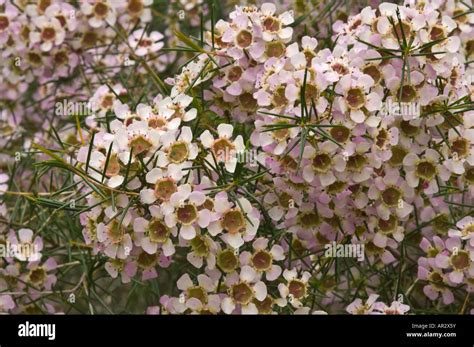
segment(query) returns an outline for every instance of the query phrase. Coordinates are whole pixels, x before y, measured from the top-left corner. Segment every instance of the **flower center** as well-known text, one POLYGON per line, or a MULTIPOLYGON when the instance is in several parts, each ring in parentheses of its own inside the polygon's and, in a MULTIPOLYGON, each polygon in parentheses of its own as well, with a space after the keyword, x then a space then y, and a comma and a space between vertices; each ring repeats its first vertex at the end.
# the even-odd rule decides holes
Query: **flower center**
POLYGON ((330 194, 335 195, 340 193, 344 190, 346 186, 345 182, 340 181, 336 181, 327 187, 327 192, 330 194))
POLYGON ((272 100, 272 104, 276 107, 280 107, 286 105, 288 101, 285 95, 285 87, 281 86, 280 85, 274 92, 272 100))
POLYGON ((415 86, 405 84, 399 88, 397 92, 397 97, 400 96, 400 88, 401 90, 401 97, 400 101, 403 102, 411 102, 415 100, 417 96, 417 92, 415 86))
POLYGON ((298 165, 298 164, 291 156, 287 155, 284 155, 280 160, 280 164, 282 167, 284 169, 288 171, 294 171, 297 169, 298 165))
POLYGON ((198 217, 198 215, 196 207, 192 204, 186 204, 177 208, 177 219, 181 224, 186 225, 190 225, 196 221, 198 217))
POLYGON ((105 18, 107 15, 109 9, 107 4, 106 4, 102 2, 99 2, 95 4, 94 8, 94 12, 97 17, 101 18, 105 18))
POLYGON ((155 196, 159 199, 163 201, 167 201, 170 199, 171 195, 177 191, 177 187, 174 181, 170 178, 165 178, 157 181, 155 185, 155 196))
POLYGON ((54 17, 60 22, 62 28, 63 27, 67 24, 67 21, 64 15, 58 15, 54 17))
POLYGON ((446 214, 441 214, 437 216, 436 216, 433 222, 433 228, 437 233, 441 234, 446 235, 451 226, 450 219, 449 221, 449 216, 446 214))
POLYGON ((266 45, 266 53, 267 57, 278 57, 276 58, 283 56, 285 52, 285 46, 282 42, 278 41, 274 41, 272 42, 268 42, 266 45))
POLYGON ((200 235, 198 235, 193 239, 190 242, 192 249, 197 256, 202 257, 206 257, 209 253, 209 246, 204 237, 200 235))
POLYGON ((344 75, 348 73, 349 71, 349 69, 344 65, 339 62, 337 62, 333 64, 332 63, 331 68, 340 75, 344 75))
POLYGON ((253 302, 256 306, 259 314, 271 314, 273 310, 274 300, 269 296, 267 296, 263 301, 259 301, 255 299, 254 298, 253 302))
POLYGON ((400 124, 400 128, 404 134, 410 137, 412 137, 418 134, 419 130, 419 127, 411 125, 409 121, 401 121, 400 124))
POLYGON ((313 100, 315 102, 318 97, 318 95, 319 91, 317 87, 312 84, 310 84, 308 83, 305 87, 305 93, 304 91, 305 99, 307 104, 311 104, 313 100))
POLYGON ((376 146, 381 149, 385 148, 388 142, 390 137, 388 132, 385 128, 381 128, 376 137, 375 142, 376 146))
POLYGON ((469 150, 469 144, 467 140, 463 138, 459 138, 455 140, 454 140, 451 146, 451 150, 453 153, 457 153, 458 158, 463 158, 468 156, 470 151, 469 150))
POLYGON ((431 40, 435 41, 436 40, 441 40, 445 38, 446 36, 445 32, 443 27, 439 25, 436 25, 431 28, 430 35, 431 40))
POLYGON ((231 154, 235 148, 234 144, 230 142, 227 138, 220 138, 216 140, 215 140, 212 146, 212 149, 217 160, 226 161, 231 158, 230 157, 231 154))
POLYGON ((214 209, 214 203, 212 199, 208 198, 206 198, 205 202, 201 205, 198 208, 199 211, 205 209, 210 210, 208 211, 213 211, 214 209))
POLYGON ((383 234, 390 234, 396 230, 398 226, 398 222, 397 218, 393 215, 390 215, 389 219, 388 220, 380 219, 378 221, 378 226, 380 230, 383 234))
POLYGON ((236 39, 237 45, 241 48, 245 48, 249 47, 252 43, 253 37, 252 33, 247 30, 241 30, 237 35, 236 39))
POLYGON ((199 286, 194 286, 187 289, 187 297, 190 298, 194 298, 199 300, 202 304, 206 304, 208 301, 208 297, 207 293, 203 287, 199 286))
POLYGON ((50 6, 52 1, 50 0, 40 0, 38 5, 38 9, 39 9, 41 13, 44 13, 46 9, 50 6))
POLYGON ((217 258, 217 264, 224 272, 229 273, 233 272, 236 268, 238 264, 238 259, 237 257, 232 250, 228 249, 227 249, 218 253, 217 258))
POLYGON ((39 285, 44 283, 47 277, 47 274, 44 268, 43 267, 39 267, 30 271, 29 276, 29 278, 30 282, 36 285, 39 285))
POLYGON ((128 12, 133 16, 137 16, 138 15, 142 12, 143 8, 143 4, 141 0, 130 0, 127 8, 128 12))
POLYGON ((54 60, 57 65, 65 65, 68 61, 68 56, 65 51, 58 51, 54 56, 54 60))
POLYGON ((455 270, 463 270, 469 267, 470 266, 470 262, 469 253, 465 251, 460 251, 455 255, 451 256, 450 260, 452 265, 455 270))
POLYGON ((9 25, 9 21, 8 17, 4 16, 5 15, 0 15, 0 31, 4 31, 9 25))
POLYGON ((393 166, 398 166, 402 165, 404 157, 407 155, 407 151, 402 147, 398 145, 391 148, 392 155, 389 161, 389 163, 393 166))
POLYGON ((436 166, 431 163, 432 162, 426 161, 421 161, 417 164, 416 169, 416 175, 421 178, 426 180, 429 181, 436 175, 437 171, 436 166))
POLYGON ((278 202, 280 205, 281 206, 285 208, 289 208, 290 206, 290 201, 293 200, 291 195, 285 192, 282 192, 278 197, 278 202))
POLYGON ((239 101, 242 108, 243 109, 247 111, 254 111, 257 107, 257 101, 253 98, 252 94, 248 93, 244 93, 239 96, 239 101))
POLYGON ((86 47, 90 47, 95 45, 98 39, 98 37, 97 33, 93 32, 85 32, 82 37, 82 44, 86 47))
POLYGON ((462 235, 465 237, 470 236, 472 234, 474 234, 474 222, 471 222, 461 230, 462 235))
POLYGON ((346 142, 349 138, 350 134, 350 130, 344 126, 336 126, 331 128, 330 133, 332 137, 333 138, 338 142, 342 143, 346 142))
POLYGON ((283 141, 284 140, 288 137, 290 133, 288 129, 289 128, 284 127, 284 126, 289 123, 285 121, 278 121, 274 123, 277 126, 282 126, 282 127, 276 130, 272 131, 272 137, 277 140, 279 141, 283 141))
POLYGON ((110 241, 110 243, 114 244, 118 244, 119 243, 123 240, 125 232, 125 230, 123 226, 121 226, 119 222, 115 220, 113 220, 108 227, 107 230, 108 237, 110 241))
POLYGON ((382 200, 386 205, 390 207, 394 207, 398 206, 399 202, 402 198, 402 194, 400 190, 394 187, 389 187, 382 192, 381 197, 382 195, 382 200))
POLYGON ((148 230, 148 235, 150 239, 151 242, 158 243, 162 243, 166 242, 170 234, 170 231, 167 226, 160 221, 158 220, 153 220, 149 223, 148 230))
POLYGON ((471 168, 466 169, 465 175, 465 179, 469 182, 469 184, 473 185, 474 183, 474 167, 469 167, 471 168))
POLYGON ((453 12, 453 19, 454 17, 456 21, 460 23, 466 23, 468 20, 466 13, 465 15, 465 10, 464 10, 461 8, 456 8, 453 12))
POLYGON ((149 269, 155 266, 157 262, 157 254, 148 254, 147 252, 143 252, 138 256, 137 261, 137 263, 140 268, 145 269, 149 269))
POLYGON ((466 43, 466 51, 468 55, 469 56, 473 54, 474 52, 474 40, 471 40, 466 43))
POLYGON ((144 153, 147 153, 148 151, 152 146, 152 144, 146 139, 142 136, 140 135, 132 140, 130 144, 130 146, 132 150, 134 155, 137 156, 144 153))
POLYGON ((408 23, 403 21, 400 23, 401 22, 394 23, 396 24, 392 26, 392 34, 395 38, 401 42, 403 42, 403 38, 405 38, 406 42, 410 42, 411 30, 411 25, 408 23))
POLYGON ((114 98, 113 94, 107 93, 109 94, 104 95, 102 99, 101 106, 106 109, 108 109, 112 107, 113 106, 114 98))
POLYGON ((261 271, 266 271, 270 269, 272 265, 272 261, 273 259, 272 255, 268 252, 264 250, 260 250, 255 253, 252 257, 252 264, 256 270, 261 271))
POLYGON ((54 40, 56 36, 56 32, 54 28, 52 27, 44 27, 42 31, 41 36, 44 41, 50 41, 54 40))
POLYGON ((314 52, 306 49, 303 53, 304 53, 306 60, 307 66, 311 66, 312 60, 316 56, 314 52))
POLYGON ((239 304, 246 305, 254 298, 254 294, 253 290, 248 284, 244 282, 240 282, 232 286, 230 292, 231 297, 233 298, 235 302, 239 304))
POLYGON ((168 158, 170 162, 177 164, 184 162, 188 157, 189 153, 188 147, 186 143, 182 142, 176 142, 170 146, 168 154, 168 158))
POLYGON ((364 74, 366 74, 370 76, 374 81, 376 85, 380 80, 381 78, 381 73, 377 67, 377 66, 370 64, 372 65, 368 65, 362 70, 364 74))
POLYGON ((349 171, 353 171, 360 172, 364 167, 367 163, 367 159, 362 155, 360 154, 356 154, 354 155, 349 157, 347 161, 347 168, 349 171))
POLYGON ((281 29, 281 22, 276 18, 272 16, 269 16, 265 18, 263 22, 263 26, 266 31, 273 33, 278 33, 281 29))
POLYGON ((234 67, 230 68, 227 74, 227 79, 232 82, 238 81, 241 77, 243 72, 242 68, 238 66, 232 66, 234 67))
POLYGON ((316 212, 306 212, 299 216, 299 222, 303 227, 308 228, 315 227, 319 225, 320 223, 320 217, 318 213, 316 212))
POLYGON ((292 294, 295 299, 300 299, 306 296, 307 288, 306 289, 306 284, 300 280, 294 279, 290 281, 288 285, 289 293, 292 294))
POLYGON ((244 216, 240 210, 236 209, 231 209, 224 214, 222 221, 222 227, 230 233, 233 234, 237 233, 245 229, 245 220, 244 216))
POLYGON ((434 287, 436 290, 441 291, 445 288, 443 284, 443 277, 437 272, 433 272, 429 274, 428 278, 432 287, 434 287))
POLYGON ((144 38, 140 40, 139 45, 141 47, 148 47, 152 46, 152 41, 150 39, 146 39, 144 38))
POLYGON ((37 66, 41 65, 42 61, 41 56, 38 54, 34 52, 29 52, 28 55, 28 61, 33 65, 37 66))
POLYGON ((328 171, 330 169, 331 165, 331 159, 329 155, 325 153, 320 153, 322 154, 317 154, 313 159, 312 164, 315 171, 320 173, 324 173, 328 171))
POLYGON ((365 105, 365 95, 362 89, 358 88, 352 88, 348 90, 346 97, 346 101, 350 108, 353 109, 358 109, 365 105))

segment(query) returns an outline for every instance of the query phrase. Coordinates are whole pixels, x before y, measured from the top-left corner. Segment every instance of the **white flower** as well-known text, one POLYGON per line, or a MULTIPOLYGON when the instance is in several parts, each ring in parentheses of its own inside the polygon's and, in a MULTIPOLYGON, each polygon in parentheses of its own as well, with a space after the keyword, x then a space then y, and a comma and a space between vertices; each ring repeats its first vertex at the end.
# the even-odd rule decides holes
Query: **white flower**
POLYGON ((234 141, 231 140, 233 132, 233 126, 229 124, 221 124, 217 127, 218 137, 216 140, 208 129, 201 134, 200 139, 204 147, 210 149, 210 153, 206 157, 207 162, 214 166, 221 162, 223 162, 227 171, 234 173, 237 164, 238 154, 242 153, 245 148, 242 136, 240 135, 236 137, 234 141))

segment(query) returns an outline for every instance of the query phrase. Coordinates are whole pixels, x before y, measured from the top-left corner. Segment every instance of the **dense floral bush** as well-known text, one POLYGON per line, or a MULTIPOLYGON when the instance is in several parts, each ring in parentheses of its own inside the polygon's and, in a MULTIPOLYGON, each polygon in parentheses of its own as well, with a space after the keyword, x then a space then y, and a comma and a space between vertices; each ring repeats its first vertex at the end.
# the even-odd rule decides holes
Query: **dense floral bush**
POLYGON ((439 0, 368 4, 354 1, 347 8, 336 2, 294 2, 247 4, 219 4, 213 1, 89 0, 77 5, 57 0, 40 0, 33 4, 18 0, 0 0, 0 44, 3 63, 0 84, 2 166, 0 194, 0 311, 11 313, 288 314, 372 314, 473 313, 474 269, 474 9, 470 1, 439 0))

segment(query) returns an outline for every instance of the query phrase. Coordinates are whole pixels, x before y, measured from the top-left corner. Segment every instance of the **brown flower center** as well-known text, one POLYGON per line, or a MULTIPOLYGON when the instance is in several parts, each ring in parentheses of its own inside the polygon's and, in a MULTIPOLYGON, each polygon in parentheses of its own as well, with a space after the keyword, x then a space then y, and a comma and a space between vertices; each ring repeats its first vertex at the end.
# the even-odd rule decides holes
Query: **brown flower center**
POLYGON ((244 93, 239 96, 239 101, 242 109, 248 111, 254 111, 257 107, 257 101, 254 99, 252 94, 250 93, 244 93))
POLYGON ((165 178, 157 181, 155 185, 155 196, 159 199, 163 201, 168 201, 171 197, 171 195, 177 191, 177 187, 175 181, 170 178, 165 178))
POLYGON ((189 152, 187 144, 183 142, 179 141, 171 145, 169 149, 168 156, 169 161, 173 163, 178 164, 183 162, 188 158, 189 152))
POLYGON ((143 4, 141 0, 129 0, 129 3, 127 7, 128 12, 133 16, 137 16, 140 15, 143 10, 143 4))
POLYGON ((31 270, 29 274, 29 278, 30 282, 36 285, 40 285, 44 283, 47 277, 47 274, 44 268, 42 267, 38 267, 36 268, 31 270))
POLYGON ((331 158, 328 154, 324 153, 319 153, 321 154, 318 154, 314 157, 312 162, 313 168, 316 172, 322 173, 326 173, 331 167, 331 162, 332 164, 331 158))
POLYGON ((307 291, 306 284, 300 280, 294 279, 289 282, 288 286, 289 292, 296 299, 300 299, 306 296, 307 291))
POLYGON ((230 68, 227 74, 227 79, 232 82, 238 81, 241 77, 243 72, 242 68, 238 66, 234 66, 230 68))
POLYGON ((394 187, 389 187, 382 192, 381 197, 382 195, 382 200, 387 206, 391 207, 395 207, 399 205, 399 201, 401 200, 402 196, 402 194, 400 190, 394 187))
POLYGON ((436 175, 437 171, 436 166, 432 163, 428 161, 420 161, 417 165, 415 171, 417 176, 425 180, 429 181, 436 175))
POLYGON ((170 231, 167 226, 160 221, 158 220, 152 220, 149 225, 148 228, 148 235, 150 239, 151 242, 159 243, 163 243, 166 242, 170 234, 170 231))
POLYGON ((42 31, 41 36, 44 41, 50 41, 54 40, 56 36, 56 32, 54 28, 52 27, 44 27, 42 31))
POLYGON ((176 214, 177 215, 177 219, 181 224, 186 225, 190 225, 196 221, 198 217, 198 215, 197 210, 195 206, 191 204, 185 204, 185 205, 178 207, 176 214))
POLYGON ((94 8, 94 12, 96 16, 100 18, 104 18, 107 16, 109 9, 108 5, 107 4, 102 2, 99 2, 95 4, 94 8))
POLYGON ((222 227, 230 233, 233 234, 240 232, 245 229, 245 218, 243 214, 240 210, 236 209, 231 209, 224 214, 222 221, 222 227))
POLYGON ((273 259, 272 255, 268 252, 264 250, 260 250, 253 254, 253 255, 251 260, 253 265, 256 270, 261 271, 267 271, 271 268, 273 259))
POLYGON ((465 251, 460 251, 455 255, 451 256, 451 263, 454 269, 457 270, 463 270, 469 267, 470 265, 470 260, 469 253, 465 251))
POLYGON ((237 43, 237 45, 241 48, 245 48, 249 47, 252 43, 253 39, 253 37, 252 33, 247 30, 241 30, 237 35, 236 39, 237 43))
POLYGON ((280 31, 281 27, 281 22, 276 18, 272 16, 269 16, 265 18, 263 22, 263 26, 266 31, 273 33, 277 33, 280 31))
POLYGON ((8 17, 7 17, 4 15, 0 15, 0 31, 4 31, 9 25, 9 21, 8 17))
POLYGON ((353 109, 358 109, 365 105, 365 95, 362 89, 358 88, 352 88, 348 90, 346 97, 346 101, 350 108, 353 109))
POLYGON ((230 294, 234 301, 239 304, 246 305, 254 298, 254 294, 253 290, 248 284, 244 282, 240 282, 232 286, 230 290, 230 294))

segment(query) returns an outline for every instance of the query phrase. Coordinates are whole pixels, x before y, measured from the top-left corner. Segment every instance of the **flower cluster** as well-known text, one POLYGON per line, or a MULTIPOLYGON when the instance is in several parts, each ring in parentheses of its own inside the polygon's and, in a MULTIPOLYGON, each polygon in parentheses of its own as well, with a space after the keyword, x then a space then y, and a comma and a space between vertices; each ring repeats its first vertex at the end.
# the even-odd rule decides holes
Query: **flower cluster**
MULTIPOLYGON (((153 21, 152 0, 124 1, 103 0, 82 2, 79 10, 62 2, 26 6, 24 10, 8 3, 0 17, 0 45, 6 46, 5 58, 30 62, 4 71, 9 80, 0 85, 12 101, 35 81, 44 85, 102 59, 86 89, 79 83, 62 92, 86 94, 90 113, 51 130, 46 138, 35 138, 33 147, 43 154, 30 178, 50 190, 22 194, 31 202, 72 216, 66 254, 57 248, 62 229, 46 237, 23 227, 1 233, 10 244, 33 244, 40 253, 34 260, 28 254, 6 259, 0 270, 0 311, 21 312, 34 298, 72 281, 57 284, 56 272, 69 273, 62 267, 84 263, 93 278, 100 270, 114 286, 152 292, 154 300, 142 299, 143 311, 152 314, 314 314, 337 313, 362 314, 398 314, 471 310, 467 299, 474 290, 474 144, 473 50, 474 16, 471 3, 457 0, 389 3, 359 9, 349 18, 339 9, 338 18, 317 37, 299 26, 306 16, 294 17, 308 6, 297 1, 296 8, 265 3, 260 6, 236 6, 227 19, 214 20, 214 10, 197 1, 180 1, 174 4, 188 12, 191 27, 201 26, 200 37, 186 35, 174 27, 175 40, 169 32, 150 30, 145 24, 153 21), (9 44, 12 35, 21 35, 27 30, 29 39, 9 44), (122 77, 122 70, 131 63, 137 73, 122 77), (69 174, 58 180, 52 173, 62 170, 69 174), (58 266, 56 262, 67 254, 70 261, 58 266), (49 71, 47 60, 54 59, 56 70, 49 71), (67 57, 64 67, 56 58, 67 57)), ((12 195, 9 175, 0 175, 0 190, 12 195)), ((79 284, 88 298, 90 290, 83 277, 72 271, 79 284)), ((57 310, 45 300, 43 311, 57 310)), ((48 220, 41 219, 40 231, 48 227, 48 220)), ((7 215, 7 207, 0 207, 0 215, 7 215)))

